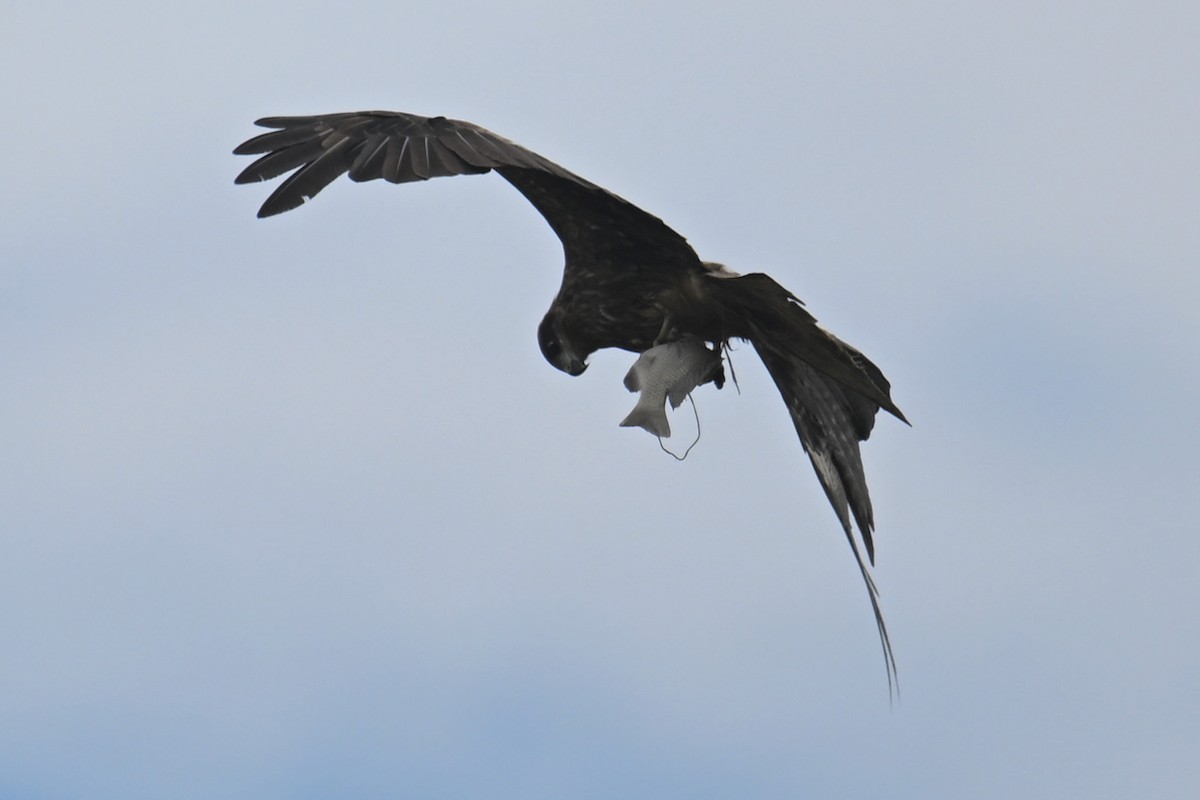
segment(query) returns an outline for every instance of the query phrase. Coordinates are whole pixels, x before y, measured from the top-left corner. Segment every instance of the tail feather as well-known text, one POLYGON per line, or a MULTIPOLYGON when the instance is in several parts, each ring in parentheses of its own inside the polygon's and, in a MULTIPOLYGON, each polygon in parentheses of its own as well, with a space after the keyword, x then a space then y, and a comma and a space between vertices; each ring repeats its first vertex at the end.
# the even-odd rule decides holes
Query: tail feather
POLYGON ((870 564, 874 564, 873 514, 858 442, 868 439, 880 407, 906 422, 890 397, 890 386, 880 370, 861 353, 820 328, 797 299, 768 276, 755 274, 721 281, 717 290, 725 316, 724 325, 730 335, 750 340, 773 379, 788 408, 793 424, 827 497, 839 519, 867 589, 877 625, 891 692, 895 685, 896 663, 878 599, 878 592, 854 535, 856 526, 870 564))

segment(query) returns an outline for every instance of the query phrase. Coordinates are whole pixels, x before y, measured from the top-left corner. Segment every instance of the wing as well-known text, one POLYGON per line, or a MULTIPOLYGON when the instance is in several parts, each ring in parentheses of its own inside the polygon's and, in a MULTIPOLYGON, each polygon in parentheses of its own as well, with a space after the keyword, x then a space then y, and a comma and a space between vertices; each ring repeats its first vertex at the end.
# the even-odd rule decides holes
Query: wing
POLYGON ((895 683, 896 666, 891 644, 878 599, 878 592, 853 534, 851 515, 857 525, 870 562, 874 562, 873 513, 858 442, 868 437, 878 407, 875 403, 853 392, 801 360, 767 342, 754 341, 754 346, 775 382, 787 406, 797 433, 823 488, 841 523, 868 592, 884 655, 890 689, 895 683))
POLYGON ((257 216, 267 217, 293 209, 310 199, 342 173, 355 181, 383 179, 396 184, 446 176, 485 173, 494 169, 519 190, 544 217, 563 243, 569 274, 572 269, 594 269, 597 263, 658 270, 700 270, 699 259, 683 237, 652 215, 536 153, 473 123, 439 117, 427 117, 397 112, 375 111, 312 116, 272 117, 257 120, 256 125, 273 129, 236 147, 234 154, 262 156, 238 175, 235 184, 269 180, 294 170, 263 204, 257 216))
POLYGON ((743 276, 716 279, 707 284, 713 302, 721 308, 728 333, 751 341, 776 385, 786 405, 798 435, 823 488, 840 521, 867 588, 877 624, 890 685, 894 686, 895 660, 878 600, 878 592, 853 532, 856 523, 868 559, 874 563, 873 514, 858 442, 870 436, 878 410, 883 407, 903 421, 904 416, 890 398, 890 385, 879 369, 858 351, 822 329, 791 293, 765 274, 755 273, 743 276))

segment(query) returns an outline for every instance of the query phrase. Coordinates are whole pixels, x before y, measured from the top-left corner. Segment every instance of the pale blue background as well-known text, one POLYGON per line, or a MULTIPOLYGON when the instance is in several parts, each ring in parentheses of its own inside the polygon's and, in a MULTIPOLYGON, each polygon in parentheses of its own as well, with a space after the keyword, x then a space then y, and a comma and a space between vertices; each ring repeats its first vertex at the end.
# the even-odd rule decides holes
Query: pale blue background
POLYGON ((7 798, 1103 798, 1200 796, 1199 437, 1200 10, 1187 2, 667 3, 289 3, 9 4, 0 36, 4 133, 0 172, 0 796, 7 798), (375 107, 465 117, 518 140, 666 218, 709 259, 772 274, 885 369, 914 428, 883 417, 864 451, 879 523, 879 581, 899 663, 904 698, 891 710, 868 604, 844 542, 772 385, 748 347, 735 354, 742 391, 698 392, 705 437, 685 464, 673 463, 644 432, 616 427, 634 401, 619 382, 633 357, 609 351, 576 380, 544 364, 533 333, 560 280, 559 244, 530 206, 496 176, 405 186, 335 184, 306 208, 266 222, 253 217, 268 188, 232 185, 245 160, 229 154, 259 116, 375 107))

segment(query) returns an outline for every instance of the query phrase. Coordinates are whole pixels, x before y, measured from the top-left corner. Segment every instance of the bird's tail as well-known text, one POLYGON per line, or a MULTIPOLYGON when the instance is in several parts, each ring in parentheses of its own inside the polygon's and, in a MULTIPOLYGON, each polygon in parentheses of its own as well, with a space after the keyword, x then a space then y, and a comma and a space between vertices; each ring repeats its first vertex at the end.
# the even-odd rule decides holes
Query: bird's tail
POLYGON ((729 335, 750 340, 782 395, 802 444, 841 523, 867 589, 878 629, 891 691, 895 678, 895 660, 878 599, 878 592, 856 540, 851 520, 855 522, 869 561, 874 564, 873 515, 858 443, 869 438, 877 411, 882 407, 906 423, 904 416, 890 398, 890 385, 880 370, 861 353, 820 328, 798 299, 765 274, 751 274, 739 277, 719 279, 714 290, 722 309, 724 326, 729 335))

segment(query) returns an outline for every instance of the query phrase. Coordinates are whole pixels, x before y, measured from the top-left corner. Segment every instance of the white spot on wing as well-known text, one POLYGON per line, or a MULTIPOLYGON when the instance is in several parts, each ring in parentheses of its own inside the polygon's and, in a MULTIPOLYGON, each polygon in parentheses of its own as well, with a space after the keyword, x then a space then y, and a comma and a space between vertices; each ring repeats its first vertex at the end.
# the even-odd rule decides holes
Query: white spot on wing
POLYGON ((726 266, 716 262, 702 262, 710 277, 719 278, 732 278, 741 277, 739 273, 733 271, 726 266))

